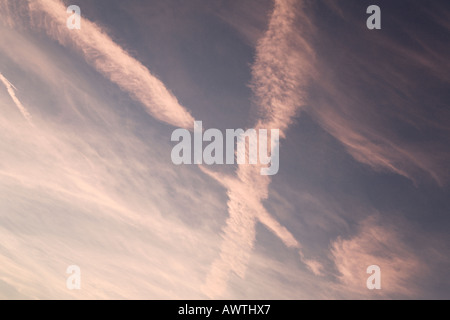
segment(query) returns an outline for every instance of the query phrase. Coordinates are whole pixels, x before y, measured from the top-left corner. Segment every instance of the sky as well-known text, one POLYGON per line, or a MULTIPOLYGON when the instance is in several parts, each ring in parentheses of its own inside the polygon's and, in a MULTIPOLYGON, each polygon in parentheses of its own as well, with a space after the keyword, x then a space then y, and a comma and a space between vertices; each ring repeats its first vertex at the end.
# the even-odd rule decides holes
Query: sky
POLYGON ((450 235, 450 2, 443 0, 422 1, 354 0, 94 0, 0 0, 0 299, 450 299, 450 235), (193 130, 195 121, 202 121, 204 129, 279 129, 279 172, 269 177, 259 174, 262 165, 175 165, 171 159, 173 131, 180 128, 193 130), (377 4, 381 11, 381 29, 367 29, 368 6, 377 4), (70 4, 81 8, 81 29, 69 29, 66 23, 71 14, 65 11, 70 4), (79 291, 67 288, 68 266, 79 265, 81 284, 79 291), (368 266, 380 266, 381 290, 368 290, 368 266))

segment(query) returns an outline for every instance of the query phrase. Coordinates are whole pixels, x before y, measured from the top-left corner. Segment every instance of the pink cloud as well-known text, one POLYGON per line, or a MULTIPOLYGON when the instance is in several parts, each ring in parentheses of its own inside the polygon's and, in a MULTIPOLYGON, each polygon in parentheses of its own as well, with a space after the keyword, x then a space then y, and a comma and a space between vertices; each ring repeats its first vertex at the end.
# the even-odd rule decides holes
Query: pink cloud
POLYGON ((388 298, 392 298, 396 295, 403 295, 414 297, 418 294, 418 289, 416 283, 418 276, 425 272, 425 267, 415 254, 404 244, 400 237, 400 233, 391 227, 382 225, 376 217, 370 217, 362 223, 357 234, 349 239, 339 238, 331 244, 332 257, 339 272, 340 289, 346 292, 353 292, 359 298, 378 296, 388 298), (376 265, 380 267, 381 271, 381 290, 371 291, 367 289, 366 282, 370 274, 366 274, 367 268, 372 265, 376 265))
MULTIPOLYGON (((186 128, 192 128, 194 119, 184 106, 180 104, 176 98, 157 77, 152 74, 145 66, 134 58, 115 42, 96 24, 82 17, 82 30, 69 30, 65 24, 68 17, 64 4, 58 0, 29 0, 32 26, 45 29, 48 35, 66 47, 74 49, 84 57, 87 62, 108 79, 117 85, 134 99, 144 105, 147 112, 156 119, 174 126, 186 128)), ((8 8, 7 4, 2 0, 2 4, 8 8)))
MULTIPOLYGON (((301 9, 302 3, 291 0, 277 0, 272 14, 270 18, 268 30, 258 43, 256 50, 256 56, 252 71, 253 78, 252 87, 259 110, 259 119, 256 124, 256 128, 267 129, 279 129, 281 137, 285 137, 286 131, 296 115, 305 102, 305 96, 304 87, 312 75, 311 62, 313 58, 312 50, 295 25, 296 20, 304 15, 301 9), (298 46, 302 46, 302 50, 298 50, 298 46)), ((255 240, 255 230, 256 222, 261 222, 279 238, 287 247, 296 249, 301 259, 315 275, 321 274, 322 267, 319 262, 306 259, 302 253, 301 246, 292 234, 269 214, 261 202, 268 197, 270 180, 268 176, 260 175, 261 165, 239 165, 236 178, 219 175, 204 168, 202 170, 218 181, 227 189, 229 217, 224 232, 220 256, 213 264, 207 279, 204 292, 211 297, 221 296, 226 289, 226 284, 231 271, 243 278, 255 240)), ((268 142, 259 142, 263 144, 268 142)))

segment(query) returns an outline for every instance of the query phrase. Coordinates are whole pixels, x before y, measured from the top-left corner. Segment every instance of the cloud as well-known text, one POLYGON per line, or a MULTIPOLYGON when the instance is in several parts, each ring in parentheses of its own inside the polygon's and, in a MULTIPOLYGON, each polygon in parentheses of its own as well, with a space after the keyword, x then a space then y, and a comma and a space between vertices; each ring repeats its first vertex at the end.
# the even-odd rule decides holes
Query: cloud
POLYGON ((356 296, 363 297, 369 296, 372 292, 380 297, 393 298, 401 296, 416 297, 419 291, 416 283, 420 274, 421 276, 426 269, 423 263, 401 239, 401 235, 394 227, 382 225, 377 216, 371 216, 361 223, 358 233, 354 236, 347 239, 339 238, 332 243, 331 248, 332 256, 336 265, 339 274, 338 278, 342 287, 340 290, 348 295, 353 292, 356 296), (367 267, 375 264, 381 268, 381 291, 369 292, 366 286, 366 280, 370 275, 366 273, 367 267))
MULTIPOLYGON (((0 142, 0 256, 0 277, 23 296, 31 299, 66 298, 74 299, 133 298, 203 298, 198 290, 203 280, 204 268, 215 252, 214 223, 209 223, 208 212, 214 212, 217 221, 218 202, 210 188, 205 193, 204 184, 193 172, 176 170, 165 162, 161 152, 170 154, 169 145, 162 145, 156 132, 146 131, 146 142, 142 141, 120 125, 117 114, 110 113, 107 123, 113 127, 99 123, 82 131, 76 128, 86 119, 75 119, 73 127, 67 123, 61 127, 44 115, 36 119, 36 128, 18 125, 18 121, 2 112, 7 105, 1 102, 0 132, 3 138, 0 142), (82 268, 82 292, 70 292, 65 287, 65 269, 73 263, 82 268), (189 208, 197 207, 196 213, 202 216, 202 223, 191 224, 195 217, 189 218, 189 208), (194 183, 191 192, 178 185, 182 181, 184 186, 194 183), (113 130, 109 135, 104 135, 105 131, 113 130)), ((111 108, 109 104, 95 104, 95 97, 89 97, 88 103, 98 110, 111 108)), ((0 298, 10 298, 7 292, 0 292, 0 298)))
MULTIPOLYGON (((64 4, 58 0, 30 0, 28 4, 31 18, 31 26, 44 29, 48 35, 66 47, 73 48, 85 58, 87 62, 96 68, 96 70, 129 94, 134 99, 143 104, 150 115, 159 120, 175 126, 186 128, 192 128, 194 119, 190 114, 178 101, 175 97, 164 85, 161 81, 151 74, 147 68, 129 54, 109 37, 98 25, 82 17, 82 30, 69 30, 65 24, 68 17, 64 4)), ((11 4, 5 0, 2 0, 2 7, 8 9, 11 4)), ((4 9, 9 18, 15 13, 4 9)))
POLYGON ((372 32, 366 29, 365 24, 360 24, 360 14, 345 4, 339 5, 332 1, 326 1, 322 10, 326 12, 329 6, 334 23, 321 20, 316 29, 316 37, 321 39, 321 45, 315 45, 317 71, 309 93, 307 110, 321 126, 338 140, 356 160, 377 171, 391 172, 408 178, 417 185, 431 179, 440 186, 447 184, 450 178, 446 165, 450 159, 448 148, 449 125, 448 96, 445 92, 450 82, 450 65, 447 58, 450 53, 447 40, 443 35, 449 32, 445 25, 437 24, 433 17, 445 15, 446 10, 440 9, 439 4, 427 5, 417 3, 412 11, 424 13, 419 16, 396 12, 402 8, 384 5, 384 31, 372 32), (426 24, 430 24, 430 28, 420 28, 426 24), (354 33, 352 37, 345 36, 350 32, 354 33), (430 29, 436 36, 429 36, 430 29))
POLYGON ((11 98, 19 110, 20 112, 30 125, 33 125, 32 121, 32 117, 30 113, 28 111, 23 105, 17 97, 14 90, 18 90, 0 73, 0 81, 3 83, 7 90, 11 98))
POLYGON ((12 81, 20 90, 20 98, 33 112, 34 127, 29 126, 11 105, 11 99, 6 90, 0 90, 0 203, 0 276, 0 297, 8 299, 18 296, 31 299, 178 298, 205 298, 199 290, 207 267, 217 250, 222 197, 193 168, 173 166, 170 162, 170 143, 165 133, 149 125, 140 126, 136 117, 142 112, 130 112, 124 120, 120 103, 121 91, 105 96, 107 86, 82 68, 84 61, 66 61, 64 52, 56 50, 46 42, 34 41, 32 36, 26 36, 26 31, 0 28, 11 50, 1 50, 0 61, 6 62, 8 78, 1 83, 12 81), (68 291, 65 286, 67 265, 78 264, 82 271, 82 291, 68 291))
MULTIPOLYGON (((257 44, 255 61, 252 67, 253 80, 252 87, 258 107, 256 127, 264 129, 279 129, 282 137, 304 102, 304 87, 310 79, 312 71, 310 67, 312 56, 312 52, 301 31, 295 28, 295 21, 303 16, 299 2, 288 0, 277 0, 269 22, 268 30, 257 44)), ((283 226, 270 216, 261 202, 268 197, 269 177, 260 175, 261 165, 239 165, 237 171, 237 177, 229 177, 214 173, 202 167, 202 170, 221 183, 227 189, 229 217, 224 231, 220 257, 213 264, 207 279, 204 291, 211 297, 222 296, 226 289, 226 284, 232 270, 243 279, 255 241, 255 227, 257 221, 261 222, 278 237, 288 248, 294 248, 299 252, 301 260, 318 276, 322 268, 319 262, 312 260, 305 259, 300 245, 293 235, 283 226)), ((260 144, 268 144, 260 135, 260 144)))
POLYGON ((252 87, 255 97, 255 102, 258 106, 259 126, 265 128, 278 128, 281 132, 281 136, 285 136, 285 131, 292 122, 299 109, 305 105, 306 99, 305 89, 314 73, 314 53, 308 41, 307 35, 312 31, 307 15, 303 11, 305 2, 287 1, 275 1, 275 8, 270 20, 268 29, 264 37, 258 42, 256 58, 252 70, 252 87))

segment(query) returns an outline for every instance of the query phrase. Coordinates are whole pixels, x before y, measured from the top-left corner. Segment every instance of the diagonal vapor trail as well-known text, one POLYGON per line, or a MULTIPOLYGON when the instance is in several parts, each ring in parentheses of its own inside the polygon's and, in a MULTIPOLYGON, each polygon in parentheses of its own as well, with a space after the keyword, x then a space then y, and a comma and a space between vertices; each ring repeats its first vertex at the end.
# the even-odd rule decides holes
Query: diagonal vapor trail
POLYGON ((147 112, 156 119, 174 126, 190 129, 193 127, 194 119, 186 108, 180 104, 176 98, 157 77, 152 74, 143 64, 131 56, 119 45, 115 42, 96 24, 82 17, 81 30, 69 30, 66 25, 67 19, 66 8, 61 0, 28 0, 28 6, 33 26, 45 30, 48 35, 65 47, 74 48, 92 66, 105 77, 117 85, 134 99, 144 105, 147 112))
POLYGON ((28 110, 24 107, 20 100, 17 97, 15 93, 16 88, 8 79, 4 77, 2 73, 0 73, 0 80, 4 85, 6 88, 8 93, 15 104, 22 115, 27 121, 29 124, 33 126, 32 117, 28 110))

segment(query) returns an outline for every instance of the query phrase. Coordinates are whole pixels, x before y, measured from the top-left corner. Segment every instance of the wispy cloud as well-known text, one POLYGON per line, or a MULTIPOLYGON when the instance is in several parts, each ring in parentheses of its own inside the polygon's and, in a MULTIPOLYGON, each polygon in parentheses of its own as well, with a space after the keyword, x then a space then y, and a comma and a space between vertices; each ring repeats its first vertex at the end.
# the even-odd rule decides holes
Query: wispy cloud
POLYGON ((369 166, 377 171, 388 171, 405 177, 418 184, 430 178, 442 187, 450 181, 450 177, 445 165, 450 159, 450 155, 447 151, 450 115, 448 111, 448 99, 445 92, 450 82, 450 65, 447 58, 450 53, 448 46, 448 26, 441 24, 438 16, 443 17, 446 13, 438 3, 428 5, 414 4, 415 10, 424 13, 418 20, 416 16, 395 14, 396 8, 385 9, 385 18, 395 21, 395 25, 388 25, 389 31, 379 32, 370 32, 359 21, 360 17, 350 11, 343 15, 344 9, 333 1, 325 1, 338 21, 344 21, 343 27, 335 30, 332 25, 322 21, 317 36, 323 44, 316 50, 318 57, 316 65, 318 69, 315 79, 314 88, 310 93, 308 112, 314 117, 321 126, 343 144, 347 150, 356 160, 369 166), (423 23, 432 25, 436 36, 430 36, 420 27, 423 23), (351 30, 355 35, 350 38, 344 37, 351 30), (435 94, 424 94, 431 89, 435 94), (390 15, 401 18, 393 19, 390 15), (430 134, 434 137, 428 140, 430 134))
MULTIPOLYGON (((257 45, 255 62, 252 68, 253 76, 252 86, 258 110, 256 127, 267 129, 280 129, 280 135, 284 137, 289 126, 293 121, 294 117, 305 102, 304 87, 309 81, 312 71, 311 65, 313 57, 311 49, 303 36, 302 30, 295 29, 297 17, 302 16, 301 2, 289 0, 277 0, 269 22, 268 30, 257 45)), ((260 175, 261 166, 239 165, 237 172, 237 177, 229 177, 213 173, 203 167, 202 170, 223 184, 227 190, 229 217, 224 231, 220 257, 214 263, 208 276, 204 290, 209 296, 214 297, 223 295, 230 272, 235 272, 239 277, 244 277, 248 262, 255 242, 255 224, 259 221, 275 234, 286 246, 297 250, 303 262, 316 274, 320 274, 322 267, 317 261, 309 260, 305 258, 299 243, 289 231, 272 217, 263 206, 262 201, 268 197, 269 177, 260 175)), ((268 143, 260 137, 260 144, 268 143)))
MULTIPOLYGON (((88 96, 86 102, 96 110, 91 112, 105 112, 108 116, 105 123, 97 122, 87 130, 79 131, 80 124, 86 121, 90 114, 83 114, 83 118, 72 119, 74 126, 55 124, 43 106, 34 104, 32 108, 39 109, 41 116, 35 119, 36 127, 18 125, 22 119, 8 117, 9 104, 3 103, 10 98, 2 93, 0 106, 2 113, 0 120, 0 241, 0 277, 25 297, 37 299, 60 298, 146 298, 204 297, 198 290, 203 280, 203 265, 212 258, 215 236, 200 226, 191 226, 182 222, 183 213, 177 212, 183 207, 197 206, 203 208, 216 201, 206 193, 196 175, 189 172, 181 173, 166 163, 160 152, 171 152, 167 141, 164 151, 159 150, 161 140, 148 132, 146 141, 142 141, 121 125, 117 110, 110 111, 110 103, 98 103, 100 97, 88 96), (82 292, 72 292, 65 288, 65 270, 69 264, 78 264, 82 269, 82 292), (186 185, 196 180, 195 192, 201 193, 195 196, 176 184, 182 181, 186 185), (192 261, 185 253, 201 246, 204 257, 191 253, 192 261), (112 133, 108 138, 104 134, 105 130, 112 133), (188 271, 191 261, 196 266, 188 271), (190 202, 182 204, 184 196, 190 202), (205 197, 200 205, 196 200, 205 197), (169 190, 178 196, 169 196, 169 190), (186 272, 191 280, 186 282, 186 272)), ((7 291, 0 290, 0 298, 10 298, 7 291)), ((210 207, 209 212, 218 212, 210 207)))
POLYGON ((268 29, 264 37, 258 42, 256 58, 252 70, 253 79, 252 85, 259 116, 258 124, 262 127, 279 129, 282 137, 287 129, 292 123, 300 108, 306 104, 306 88, 314 73, 314 52, 309 43, 307 36, 311 31, 310 20, 303 11, 305 5, 304 1, 280 0, 275 2, 275 8, 270 20, 268 29))
POLYGON ((366 287, 366 281, 369 275, 366 272, 367 267, 373 265, 379 266, 381 270, 381 281, 382 290, 376 294, 379 296, 387 298, 389 297, 394 298, 402 295, 411 297, 417 296, 418 290, 417 284, 419 277, 427 268, 421 261, 403 242, 399 236, 399 232, 391 226, 386 226, 382 225, 376 216, 371 216, 361 223, 359 231, 355 236, 348 239, 344 239, 340 238, 333 242, 331 248, 334 261, 339 272, 339 278, 342 292, 352 292, 363 297, 369 293, 366 287))
POLYGON ((7 90, 11 98, 23 116, 28 122, 31 125, 33 125, 32 118, 31 114, 28 111, 17 97, 14 90, 18 90, 14 87, 14 85, 10 83, 8 79, 6 79, 0 72, 0 81, 3 83, 7 90))
MULTIPOLYGON (((392 68, 390 59, 380 59, 369 52, 357 55, 351 52, 331 70, 327 70, 334 60, 321 49, 318 53, 307 37, 313 33, 323 41, 330 38, 331 52, 337 49, 346 50, 343 44, 335 43, 334 29, 325 37, 310 24, 310 20, 301 8, 305 3, 290 1, 275 1, 275 8, 270 18, 268 30, 258 43, 253 72, 252 86, 258 111, 256 123, 258 128, 279 128, 282 138, 286 136, 287 130, 300 110, 307 110, 321 126, 345 146, 354 159, 376 170, 387 170, 406 177, 417 183, 426 174, 442 186, 448 179, 448 170, 442 165, 449 156, 433 143, 427 147, 400 137, 395 126, 386 123, 401 123, 413 130, 439 130, 448 131, 448 113, 436 107, 436 113, 441 114, 441 119, 428 119, 429 126, 418 127, 416 119, 430 117, 419 113, 415 98, 422 98, 415 93, 420 91, 421 84, 409 70, 425 69, 439 79, 448 82, 448 76, 442 73, 434 62, 429 60, 429 53, 439 51, 422 44, 425 54, 417 53, 417 49, 410 49, 397 44, 383 36, 373 35, 373 40, 394 55, 400 68, 392 68), (385 98, 379 99, 367 99, 376 92, 385 98), (393 110, 392 103, 399 103, 401 108, 393 110), (365 84, 367 90, 361 90, 361 83, 365 84), (435 154, 426 154, 425 150, 432 150, 435 154), (310 79, 318 88, 310 86, 310 79)), ((206 292, 213 297, 222 295, 231 271, 243 278, 255 239, 255 225, 257 221, 262 222, 283 241, 286 246, 298 250, 303 261, 315 274, 321 274, 323 267, 319 262, 305 259, 300 245, 293 235, 270 216, 261 203, 267 198, 270 178, 258 176, 258 168, 242 165, 237 168, 237 178, 224 177, 203 169, 227 188, 229 217, 224 233, 221 257, 215 261, 208 277, 206 292)), ((402 290, 402 285, 415 274, 423 271, 417 265, 417 258, 407 253, 395 231, 373 226, 364 233, 379 232, 392 240, 392 248, 400 257, 369 256, 387 265, 386 280, 392 284, 386 293, 410 295, 414 293, 410 289, 402 290), (400 267, 405 272, 396 272, 400 267)), ((335 264, 343 275, 365 269, 364 264, 368 262, 363 253, 353 260, 345 249, 347 242, 334 241, 335 264)), ((362 241, 361 250, 378 251, 387 245, 383 242, 369 246, 371 235, 363 235, 354 242, 362 241)), ((365 291, 365 283, 351 283, 353 289, 365 291)), ((445 58, 440 55, 432 60, 445 62, 445 58)), ((363 30, 359 30, 359 35, 369 37, 363 30)), ((343 282, 352 280, 343 276, 343 282)))
POLYGON ((87 19, 82 18, 82 30, 69 30, 66 25, 67 16, 64 4, 58 0, 28 0, 32 23, 34 27, 43 28, 49 36, 53 38, 63 45, 75 49, 85 58, 88 63, 95 67, 97 71, 116 84, 123 90, 129 93, 131 97, 143 104, 150 115, 159 120, 178 127, 189 128, 193 126, 194 119, 186 109, 178 101, 159 79, 154 76, 145 66, 134 58, 115 42, 97 25, 87 19))
MULTIPOLYGON (((104 83, 92 79, 89 73, 77 72, 84 61, 59 64, 60 51, 32 39, 24 29, 11 30, 0 28, 2 34, 9 34, 7 45, 13 50, 1 50, 0 59, 8 62, 2 83, 14 93, 13 79, 22 76, 19 88, 24 101, 30 101, 35 127, 28 126, 14 107, 6 90, 1 88, 0 100, 0 160, 0 277, 6 283, 0 283, 0 298, 11 298, 7 286, 14 288, 24 297, 37 299, 68 298, 200 298, 205 297, 199 290, 207 264, 213 257, 217 236, 211 231, 218 216, 207 218, 210 213, 219 211, 218 200, 211 192, 211 188, 203 189, 206 183, 188 168, 176 168, 169 163, 170 145, 164 134, 151 127, 138 128, 145 138, 139 137, 126 125, 114 98, 103 95, 104 83), (68 291, 65 286, 66 269, 69 264, 78 264, 82 269, 82 292, 68 291), (192 206, 197 206, 199 214, 214 223, 206 225, 205 221, 193 226, 187 213, 192 206), (195 187, 185 189, 191 182, 195 187), (201 247, 201 255, 194 252, 201 247), (19 52, 14 58, 14 49, 19 52), (45 97, 56 97, 48 101, 45 97)), ((136 120, 131 115, 126 121, 136 120)))

